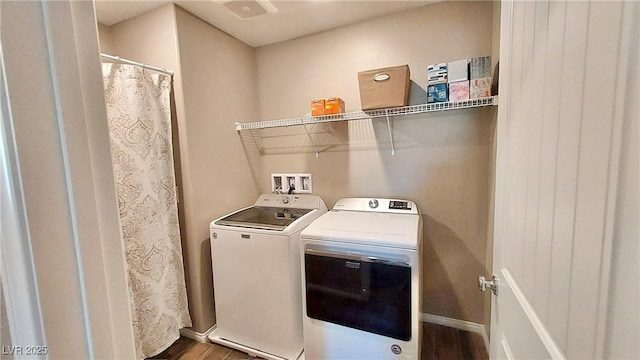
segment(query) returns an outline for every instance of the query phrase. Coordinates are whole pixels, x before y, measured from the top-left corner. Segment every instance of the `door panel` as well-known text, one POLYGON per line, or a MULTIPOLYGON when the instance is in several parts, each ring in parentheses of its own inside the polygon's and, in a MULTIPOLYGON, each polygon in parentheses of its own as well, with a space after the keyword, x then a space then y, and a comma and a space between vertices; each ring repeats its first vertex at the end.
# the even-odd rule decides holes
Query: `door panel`
POLYGON ((500 297, 501 305, 500 310, 506 315, 510 317, 508 320, 503 322, 504 326, 504 333, 509 335, 502 338, 502 346, 506 348, 505 352, 514 359, 549 359, 554 357, 547 348, 542 340, 545 335, 545 329, 541 326, 541 322, 537 316, 534 310, 528 302, 525 295, 515 282, 513 278, 507 269, 503 269, 500 277, 505 283, 501 290, 500 297))
MULTIPOLYGON (((550 261, 552 252, 552 243, 554 223, 554 214, 556 187, 556 177, 558 160, 557 156, 558 152, 557 146, 559 137, 558 133, 562 77, 561 66, 548 66, 545 62, 544 79, 544 95, 542 99, 542 116, 541 120, 542 132, 540 148, 540 179, 539 186, 536 255, 533 304, 541 319, 548 321, 550 289, 547 285, 551 275, 550 261)), ((555 34, 563 33, 566 3, 553 1, 549 3, 539 3, 549 7, 546 18, 548 25, 548 34, 555 34)), ((562 61, 564 38, 560 36, 547 36, 547 41, 546 62, 550 64, 558 64, 562 61)))
POLYGON ((569 309, 571 265, 574 230, 575 203, 577 176, 577 163, 579 156, 579 141, 581 114, 582 89, 584 85, 584 58, 586 43, 586 36, 579 36, 575 39, 571 39, 574 33, 586 34, 589 6, 587 2, 566 3, 564 26, 560 34, 549 36, 558 36, 563 39, 563 45, 561 65, 560 114, 558 121, 558 131, 556 177, 555 182, 556 186, 552 240, 551 276, 555 280, 547 285, 550 289, 549 304, 549 328, 559 343, 566 344, 567 320, 566 315, 569 309))
POLYGON ((525 358, 601 358, 604 339, 604 315, 607 303, 609 268, 617 177, 622 115, 616 109, 624 100, 621 83, 627 82, 625 66, 629 47, 623 42, 633 25, 632 17, 623 17, 625 8, 638 5, 624 2, 533 2, 503 1, 501 10, 500 101, 497 131, 496 192, 494 259, 494 272, 500 284, 499 295, 493 298, 491 357, 525 358))

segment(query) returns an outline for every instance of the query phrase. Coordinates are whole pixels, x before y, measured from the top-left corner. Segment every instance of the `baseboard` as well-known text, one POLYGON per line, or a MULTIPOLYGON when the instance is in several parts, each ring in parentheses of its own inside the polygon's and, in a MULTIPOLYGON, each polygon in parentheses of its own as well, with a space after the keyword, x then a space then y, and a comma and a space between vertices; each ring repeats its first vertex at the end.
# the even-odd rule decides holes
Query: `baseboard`
POLYGON ((477 333, 481 335, 483 339, 484 344, 488 354, 489 352, 489 341, 485 326, 481 324, 476 323, 462 320, 454 319, 436 315, 423 313, 421 315, 421 321, 431 323, 454 328, 466 331, 477 333))
MULTIPOLYGON (((422 313, 420 319, 424 322, 432 323, 440 325, 480 334, 482 337, 488 354, 489 352, 489 342, 486 330, 484 325, 472 322, 461 320, 430 314, 422 313)), ((181 335, 201 343, 209 343, 208 335, 216 329, 216 324, 215 324, 203 333, 196 332, 187 327, 180 330, 181 335)))
POLYGON ((189 328, 184 328, 180 329, 180 334, 185 337, 191 339, 200 343, 207 343, 209 342, 208 338, 209 334, 215 330, 216 328, 216 324, 214 324, 214 325, 203 333, 196 332, 189 328))

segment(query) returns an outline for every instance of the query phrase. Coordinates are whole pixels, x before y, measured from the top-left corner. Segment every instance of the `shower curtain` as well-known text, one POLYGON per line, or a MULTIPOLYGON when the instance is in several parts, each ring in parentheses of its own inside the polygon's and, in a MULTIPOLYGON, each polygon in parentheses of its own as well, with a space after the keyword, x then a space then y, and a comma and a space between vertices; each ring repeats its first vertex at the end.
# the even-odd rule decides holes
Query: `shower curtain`
POLYGON ((188 310, 176 198, 176 188, 171 137, 171 119, 170 102, 171 76, 155 73, 132 65, 104 63, 103 71, 111 147, 111 151, 122 232, 125 248, 136 350, 138 359, 157 355, 179 338, 179 328, 192 326, 188 310))

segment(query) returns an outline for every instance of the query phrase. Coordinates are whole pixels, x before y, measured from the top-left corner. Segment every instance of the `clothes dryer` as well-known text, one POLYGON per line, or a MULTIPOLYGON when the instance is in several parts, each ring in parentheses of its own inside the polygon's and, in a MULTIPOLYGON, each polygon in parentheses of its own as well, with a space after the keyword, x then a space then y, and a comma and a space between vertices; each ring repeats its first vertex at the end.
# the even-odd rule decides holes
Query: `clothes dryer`
POLYGON ((304 346, 306 360, 335 359, 419 359, 421 348, 421 288, 420 284, 422 223, 416 204, 408 200, 386 199, 347 198, 338 201, 332 210, 321 216, 302 231, 301 239, 304 346))

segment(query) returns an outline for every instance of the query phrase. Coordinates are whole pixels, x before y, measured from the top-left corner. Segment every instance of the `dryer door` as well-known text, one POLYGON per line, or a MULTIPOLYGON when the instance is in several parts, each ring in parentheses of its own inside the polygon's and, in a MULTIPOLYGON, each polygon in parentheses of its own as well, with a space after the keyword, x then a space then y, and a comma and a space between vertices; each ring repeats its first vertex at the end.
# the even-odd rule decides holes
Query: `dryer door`
POLYGON ((357 255, 352 252, 347 253, 310 249, 305 249, 306 312, 309 317, 409 342, 411 335, 411 269, 409 263, 375 256, 357 255))

